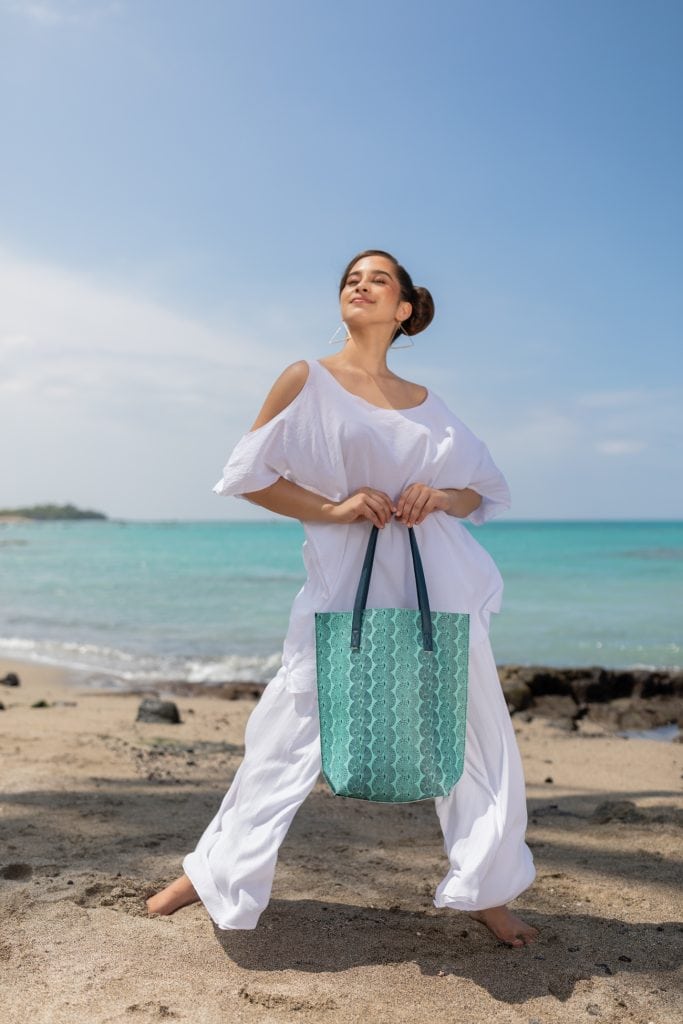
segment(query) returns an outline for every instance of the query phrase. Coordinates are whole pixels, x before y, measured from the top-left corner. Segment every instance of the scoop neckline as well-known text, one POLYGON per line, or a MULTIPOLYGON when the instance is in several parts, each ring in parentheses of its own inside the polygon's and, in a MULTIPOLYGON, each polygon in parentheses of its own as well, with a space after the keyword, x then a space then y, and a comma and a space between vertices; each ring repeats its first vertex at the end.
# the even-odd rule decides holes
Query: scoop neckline
POLYGON ((336 386, 347 395, 380 412, 401 413, 414 411, 422 408, 427 404, 431 397, 431 392, 429 388, 425 388, 427 393, 422 402, 414 406, 397 408, 379 406, 350 391, 341 384, 330 370, 318 360, 313 360, 331 379, 336 386))

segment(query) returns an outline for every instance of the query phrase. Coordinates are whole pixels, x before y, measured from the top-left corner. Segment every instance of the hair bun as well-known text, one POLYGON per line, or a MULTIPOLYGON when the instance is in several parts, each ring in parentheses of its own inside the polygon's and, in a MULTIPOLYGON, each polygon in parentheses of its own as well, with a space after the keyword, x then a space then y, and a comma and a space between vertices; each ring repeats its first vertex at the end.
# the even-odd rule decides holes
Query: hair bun
POLYGON ((419 333, 427 328, 433 319, 435 310, 434 302, 430 293, 425 287, 415 286, 410 301, 412 305, 412 312, 409 318, 403 322, 402 328, 405 333, 412 336, 419 333))

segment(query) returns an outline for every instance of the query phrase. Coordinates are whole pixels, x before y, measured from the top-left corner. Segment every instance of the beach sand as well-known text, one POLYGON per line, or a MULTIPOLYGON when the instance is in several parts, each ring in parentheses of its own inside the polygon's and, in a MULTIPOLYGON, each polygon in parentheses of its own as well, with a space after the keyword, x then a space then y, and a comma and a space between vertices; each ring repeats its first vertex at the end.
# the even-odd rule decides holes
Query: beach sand
POLYGON ((83 678, 45 667, 1 661, 0 676, 15 670, 22 680, 19 688, 0 687, 0 746, 4 792, 0 825, 0 1019, 15 1024, 95 1024, 173 1020, 199 1024, 280 1021, 545 1024, 575 1022, 679 1024, 683 1016, 681 866, 683 744, 613 738, 593 725, 573 734, 541 719, 514 719, 527 776, 530 816, 529 839, 539 872, 536 883, 513 907, 542 931, 537 943, 521 950, 507 949, 466 915, 432 907, 433 890, 447 868, 433 803, 384 807, 332 797, 322 780, 302 807, 282 847, 272 899, 255 932, 219 932, 199 904, 167 917, 148 917, 143 898, 179 874, 181 862, 213 815, 241 759, 244 726, 255 698, 178 697, 181 725, 135 723, 140 696, 99 693, 85 688, 83 678))

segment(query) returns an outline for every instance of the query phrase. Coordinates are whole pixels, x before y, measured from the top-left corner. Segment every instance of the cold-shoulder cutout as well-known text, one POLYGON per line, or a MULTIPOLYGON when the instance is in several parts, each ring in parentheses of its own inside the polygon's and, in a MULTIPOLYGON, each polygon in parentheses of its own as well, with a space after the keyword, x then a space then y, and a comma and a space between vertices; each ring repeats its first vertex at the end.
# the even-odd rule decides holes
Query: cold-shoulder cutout
POLYGON ((251 428, 250 433, 265 425, 282 412, 292 403, 302 390, 306 383, 310 370, 308 362, 304 360, 299 360, 285 368, 272 386, 254 423, 251 428))

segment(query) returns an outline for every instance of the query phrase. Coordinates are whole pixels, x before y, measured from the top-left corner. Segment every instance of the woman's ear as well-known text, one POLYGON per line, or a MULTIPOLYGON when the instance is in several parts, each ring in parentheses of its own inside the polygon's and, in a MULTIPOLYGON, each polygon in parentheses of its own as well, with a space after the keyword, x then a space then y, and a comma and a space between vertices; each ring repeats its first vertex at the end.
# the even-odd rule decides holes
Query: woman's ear
POLYGON ((406 301, 403 301, 399 303, 396 314, 397 319, 403 322, 408 319, 412 314, 412 304, 406 301))

